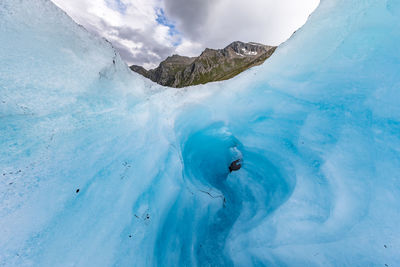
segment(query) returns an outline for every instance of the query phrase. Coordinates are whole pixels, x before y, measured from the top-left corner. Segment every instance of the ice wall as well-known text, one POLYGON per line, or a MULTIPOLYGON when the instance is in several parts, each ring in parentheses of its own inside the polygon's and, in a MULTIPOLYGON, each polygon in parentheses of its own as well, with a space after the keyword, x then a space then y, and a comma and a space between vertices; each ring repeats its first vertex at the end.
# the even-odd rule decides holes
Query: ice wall
POLYGON ((399 266, 400 258, 400 118, 400 56, 398 50, 400 39, 400 3, 394 0, 324 0, 306 24, 264 64, 228 81, 179 90, 161 88, 130 72, 108 42, 86 32, 47 0, 1 0, 0 8, 0 266, 342 266, 399 266), (244 160, 241 171, 228 173, 229 162, 239 157, 244 160))

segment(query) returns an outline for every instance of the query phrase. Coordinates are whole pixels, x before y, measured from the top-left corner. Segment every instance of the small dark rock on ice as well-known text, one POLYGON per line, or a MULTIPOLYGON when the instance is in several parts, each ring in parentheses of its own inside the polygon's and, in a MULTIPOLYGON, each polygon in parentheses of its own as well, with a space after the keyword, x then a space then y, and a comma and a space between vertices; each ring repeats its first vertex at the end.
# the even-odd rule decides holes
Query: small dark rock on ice
POLYGON ((242 160, 238 159, 234 161, 230 164, 229 169, 230 172, 234 171, 238 171, 241 167, 241 161, 242 160))

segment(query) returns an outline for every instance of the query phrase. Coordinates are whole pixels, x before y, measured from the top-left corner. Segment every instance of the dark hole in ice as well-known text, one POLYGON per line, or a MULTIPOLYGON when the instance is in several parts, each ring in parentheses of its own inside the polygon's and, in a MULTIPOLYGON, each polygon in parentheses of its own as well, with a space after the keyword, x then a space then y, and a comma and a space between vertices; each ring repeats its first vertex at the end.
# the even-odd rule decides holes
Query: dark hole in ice
POLYGON ((78 189, 77 188, 76 193, 79 193, 80 189, 78 189))

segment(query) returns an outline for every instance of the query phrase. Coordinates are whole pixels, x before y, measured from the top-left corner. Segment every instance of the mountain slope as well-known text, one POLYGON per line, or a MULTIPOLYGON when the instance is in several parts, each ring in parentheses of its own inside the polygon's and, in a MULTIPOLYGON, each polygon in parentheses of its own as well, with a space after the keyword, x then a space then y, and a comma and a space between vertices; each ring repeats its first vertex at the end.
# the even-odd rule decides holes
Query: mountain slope
POLYGON ((199 57, 187 57, 176 55, 169 57, 161 63, 157 68, 147 71, 143 67, 135 65, 130 66, 131 70, 136 72, 162 85, 179 88, 192 85, 203 84, 214 81, 227 80, 252 67, 261 64, 272 55, 277 47, 253 43, 245 43, 237 41, 232 43, 223 49, 205 49, 199 57))

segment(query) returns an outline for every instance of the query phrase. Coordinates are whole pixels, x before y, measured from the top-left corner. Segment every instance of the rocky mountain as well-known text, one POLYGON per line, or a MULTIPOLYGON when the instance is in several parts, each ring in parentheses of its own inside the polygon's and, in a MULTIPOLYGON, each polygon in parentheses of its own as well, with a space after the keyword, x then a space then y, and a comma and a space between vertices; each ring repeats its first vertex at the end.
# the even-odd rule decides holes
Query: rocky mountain
POLYGON ((164 86, 175 87, 179 88, 192 85, 203 84, 214 81, 219 81, 229 79, 246 70, 254 66, 261 64, 274 53, 276 47, 255 43, 245 43, 237 41, 232 43, 223 49, 211 49, 207 48, 197 57, 188 57, 176 55, 171 56, 166 59, 155 69, 147 70, 140 66, 132 65, 130 69, 164 86))

